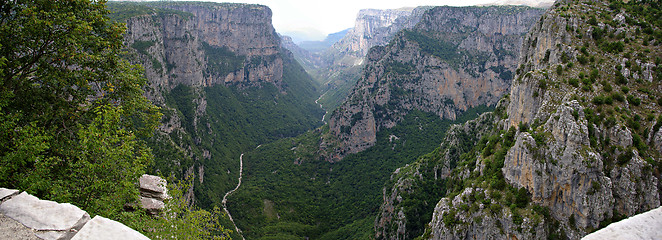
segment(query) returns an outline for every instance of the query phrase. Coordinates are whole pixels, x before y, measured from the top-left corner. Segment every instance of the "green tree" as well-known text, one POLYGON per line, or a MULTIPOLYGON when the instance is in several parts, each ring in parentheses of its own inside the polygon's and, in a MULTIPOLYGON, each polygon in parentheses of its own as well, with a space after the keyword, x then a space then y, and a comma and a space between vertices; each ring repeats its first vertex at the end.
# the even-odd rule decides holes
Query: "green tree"
POLYGON ((137 178, 151 159, 151 152, 136 138, 152 134, 160 118, 159 110, 144 97, 142 88, 146 83, 140 66, 130 64, 121 58, 122 36, 126 27, 109 20, 106 16, 105 1, 74 0, 62 1, 40 0, 11 0, 0 2, 0 123, 0 186, 25 190, 40 197, 73 203, 84 208, 91 214, 102 214, 112 218, 125 202, 138 197, 135 185, 137 178))

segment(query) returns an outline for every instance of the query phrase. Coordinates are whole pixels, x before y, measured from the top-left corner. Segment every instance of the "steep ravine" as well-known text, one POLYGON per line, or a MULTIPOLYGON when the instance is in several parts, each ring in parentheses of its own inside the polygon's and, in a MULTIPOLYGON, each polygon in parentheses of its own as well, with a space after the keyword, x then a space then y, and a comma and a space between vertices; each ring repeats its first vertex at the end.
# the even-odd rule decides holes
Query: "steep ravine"
POLYGON ((271 10, 266 6, 250 4, 188 2, 166 2, 124 3, 110 2, 109 7, 114 12, 111 17, 128 25, 124 43, 128 46, 126 59, 143 65, 148 83, 147 97, 163 109, 164 116, 156 136, 148 140, 156 158, 153 170, 166 175, 195 178, 195 189, 188 194, 189 199, 206 208, 222 205, 223 194, 236 187, 240 165, 236 157, 262 143, 266 143, 284 137, 294 136, 321 125, 320 119, 324 113, 314 101, 318 96, 316 84, 294 59, 291 53, 281 47, 280 39, 271 23, 271 10))

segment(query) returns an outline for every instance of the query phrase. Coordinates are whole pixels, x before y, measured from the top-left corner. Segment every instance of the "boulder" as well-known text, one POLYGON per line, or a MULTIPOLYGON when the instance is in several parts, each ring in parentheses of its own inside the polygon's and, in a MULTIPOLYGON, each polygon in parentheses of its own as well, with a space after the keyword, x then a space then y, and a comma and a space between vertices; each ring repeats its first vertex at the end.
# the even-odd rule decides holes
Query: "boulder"
POLYGON ((96 216, 85 225, 71 240, 89 240, 87 239, 102 240, 120 239, 129 240, 148 240, 149 238, 134 230, 120 223, 100 216, 96 216))
POLYGON ((167 191, 167 181, 160 177, 151 175, 143 174, 139 180, 140 188, 140 192, 141 196, 155 199, 164 200, 168 198, 167 191))
POLYGON ((165 205, 162 201, 152 198, 141 197, 141 206, 149 213, 153 215, 157 214, 162 211, 165 207, 165 205))
POLYGON ((0 205, 0 213, 16 221, 33 230, 37 231, 37 236, 43 239, 70 239, 86 222, 90 220, 90 216, 86 212, 75 206, 68 203, 59 203, 51 201, 43 200, 23 192, 11 198, 0 205))

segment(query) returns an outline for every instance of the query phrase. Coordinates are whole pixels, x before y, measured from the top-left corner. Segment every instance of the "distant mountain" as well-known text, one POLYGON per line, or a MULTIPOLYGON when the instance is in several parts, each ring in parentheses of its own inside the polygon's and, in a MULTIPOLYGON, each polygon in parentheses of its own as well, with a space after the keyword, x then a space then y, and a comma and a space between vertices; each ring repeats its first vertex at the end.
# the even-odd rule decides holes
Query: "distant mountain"
POLYGON ((314 41, 318 39, 323 39, 321 38, 326 36, 321 31, 314 29, 307 28, 305 29, 301 29, 294 31, 281 32, 280 34, 285 35, 291 37, 293 42, 298 43, 296 44, 306 41, 314 41))
POLYGON ((374 145, 378 131, 397 125, 404 115, 415 109, 425 112, 433 113, 444 119, 456 119, 456 116, 468 109, 483 105, 494 106, 501 96, 508 92, 511 79, 515 71, 523 36, 544 11, 527 7, 501 6, 490 7, 436 7, 425 12, 415 28, 400 31, 387 46, 371 48, 364 60, 362 76, 343 103, 330 115, 329 122, 330 131, 339 141, 329 156, 334 162, 347 154, 360 152, 374 145))
POLYGON ((352 28, 348 28, 339 32, 329 34, 324 40, 320 41, 303 41, 297 44, 298 46, 312 53, 320 53, 326 50, 334 44, 342 39, 352 28))
POLYGON ((302 65, 307 72, 314 72, 318 69, 325 67, 327 65, 326 63, 319 54, 313 53, 307 50, 302 48, 294 42, 290 36, 280 35, 281 41, 281 46, 291 52, 296 60, 302 65))
POLYGON ((325 84, 328 89, 319 101, 328 111, 331 111, 341 104, 357 81, 360 77, 363 61, 369 49, 374 46, 382 46, 387 44, 395 35, 399 30, 413 28, 419 21, 424 12, 432 7, 423 6, 422 7, 412 8, 388 9, 383 10, 377 9, 363 9, 357 15, 354 27, 340 40, 327 49, 322 55, 324 60, 328 62, 328 67, 311 74, 325 84))

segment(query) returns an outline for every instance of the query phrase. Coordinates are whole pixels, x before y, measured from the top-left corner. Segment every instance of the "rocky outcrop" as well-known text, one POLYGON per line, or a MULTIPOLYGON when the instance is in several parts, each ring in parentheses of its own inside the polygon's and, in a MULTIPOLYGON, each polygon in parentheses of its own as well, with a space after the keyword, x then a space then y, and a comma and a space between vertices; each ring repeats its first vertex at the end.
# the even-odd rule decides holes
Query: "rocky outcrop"
POLYGON ((582 240, 622 239, 625 240, 648 239, 662 239, 662 230, 658 227, 662 225, 662 208, 658 208, 636 215, 624 220, 611 224, 605 228, 590 234, 582 238, 582 240))
MULTIPOLYGON (((612 216, 612 207, 614 203, 612 188, 612 180, 602 172, 603 166, 603 158, 600 153, 587 147, 589 142, 587 123, 585 119, 583 108, 577 101, 571 101, 558 107, 556 113, 552 114, 540 131, 544 134, 548 134, 546 139, 538 144, 528 132, 521 133, 517 137, 517 141, 507 154, 503 169, 504 176, 508 183, 517 188, 524 187, 531 193, 533 201, 544 206, 549 206, 552 214, 556 219, 566 221, 572 216, 576 221, 576 226, 583 228, 597 228, 600 222, 612 216), (577 119, 571 114, 578 113, 577 119)), ((659 201, 658 195, 652 195, 651 201, 659 201)), ((657 186, 657 179, 651 181, 652 186, 657 186)))
POLYGON ((395 126, 410 110, 418 110, 435 113, 441 118, 452 119, 467 109, 481 105, 495 105, 502 95, 508 92, 510 81, 515 70, 522 40, 526 32, 538 17, 542 14, 542 10, 525 7, 436 7, 426 12, 413 30, 402 31, 385 47, 375 47, 368 53, 363 75, 343 104, 335 110, 329 119, 330 133, 337 137, 338 142, 332 144, 322 143, 326 146, 334 146, 329 155, 329 159, 333 161, 340 159, 347 154, 359 152, 375 144, 377 130, 395 126))
POLYGON ((145 209, 149 214, 155 215, 161 212, 165 207, 164 201, 170 198, 167 193, 167 184, 166 180, 160 177, 151 175, 143 174, 139 179, 139 189, 141 197, 140 201, 141 203, 141 207, 145 209))
POLYGON ((439 240, 442 239, 452 240, 469 239, 540 239, 545 235, 544 222, 535 222, 529 218, 517 219, 511 209, 507 208, 489 208, 494 204, 501 204, 496 200, 491 198, 485 189, 475 188, 466 188, 463 192, 453 198, 442 198, 437 204, 435 208, 430 226, 431 231, 429 239, 439 240), (513 222, 522 220, 523 224, 513 222), (480 196, 481 200, 476 200, 476 196, 480 196), (501 226, 498 228, 493 226, 501 226))
POLYGON ((9 229, 13 232, 3 232, 0 236, 10 239, 57 239, 57 240, 76 239, 149 239, 138 232, 118 222, 98 216, 91 219, 89 214, 77 207, 67 203, 59 203, 45 200, 41 200, 25 192, 18 194, 18 190, 13 190, 0 188, 0 197, 2 200, 0 207, 0 229, 9 229), (16 234, 11 234, 15 231, 16 234))
MULTIPOLYGON (((383 201, 375 221, 376 239, 411 239, 421 234, 423 226, 411 226, 412 222, 416 222, 416 216, 406 216, 403 201, 407 200, 408 196, 422 189, 421 182, 428 181, 442 181, 451 175, 452 171, 456 166, 461 155, 466 153, 467 149, 462 145, 467 142, 474 142, 491 133, 494 129, 494 122, 498 122, 498 118, 492 113, 485 113, 478 118, 461 125, 455 125, 451 126, 440 146, 438 153, 432 158, 424 158, 412 164, 397 169, 393 174, 383 190, 383 201)), ((434 203, 430 201, 430 211, 434 210, 434 203)), ((414 199, 423 202, 427 200, 414 199)), ((439 197, 444 193, 438 193, 439 197)), ((499 103, 503 105, 508 103, 499 103)))
MULTIPOLYGON (((554 218, 568 224, 567 233, 575 238, 586 233, 586 229, 597 229, 602 221, 608 221, 615 215, 629 216, 660 206, 658 175, 652 173, 650 163, 643 160, 640 147, 633 148, 636 132, 628 124, 616 121, 605 124, 595 120, 594 115, 609 119, 609 113, 600 111, 600 101, 570 100, 575 99, 592 99, 601 97, 599 91, 593 93, 578 89, 568 80, 569 85, 561 84, 566 78, 583 77, 581 72, 593 71, 596 76, 609 74, 614 69, 586 70, 580 65, 577 70, 564 68, 564 64, 583 57, 581 51, 587 52, 587 42, 580 52, 580 42, 595 40, 578 39, 571 31, 587 28, 591 31, 597 30, 583 19, 565 12, 563 6, 571 2, 562 4, 548 13, 532 28, 523 45, 519 74, 513 84, 508 112, 510 126, 532 125, 537 141, 527 132, 517 135, 517 143, 509 150, 503 169, 504 178, 513 186, 527 188, 535 203, 549 207, 554 218)), ((578 12, 597 11, 605 6, 591 6, 580 4, 578 12)), ((603 52, 606 61, 621 62, 620 57, 603 52)), ((611 78, 602 77, 603 85, 610 85, 611 78)))

